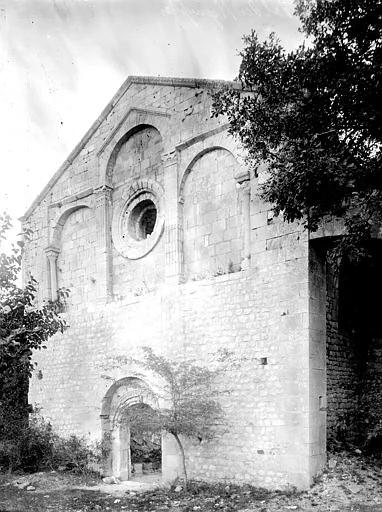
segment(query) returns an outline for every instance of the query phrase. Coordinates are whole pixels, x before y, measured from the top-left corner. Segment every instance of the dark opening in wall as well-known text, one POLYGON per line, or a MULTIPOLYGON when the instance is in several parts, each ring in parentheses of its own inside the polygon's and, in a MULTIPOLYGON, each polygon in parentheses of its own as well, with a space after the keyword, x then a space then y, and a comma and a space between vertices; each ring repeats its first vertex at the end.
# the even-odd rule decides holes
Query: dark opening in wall
POLYGON ((157 215, 156 209, 154 205, 149 205, 143 212, 140 219, 140 225, 139 227, 144 239, 149 235, 151 235, 154 229, 157 215))
POLYGON ((382 336, 381 308, 380 299, 382 287, 382 252, 378 246, 371 249, 371 255, 364 260, 357 262, 352 262, 347 259, 343 261, 340 268, 339 281, 339 291, 338 314, 339 329, 345 333, 353 335, 357 335, 369 340, 375 336, 382 336))
POLYGON ((147 199, 138 203, 131 212, 128 223, 128 229, 130 236, 136 240, 143 240, 153 233, 157 217, 157 210, 154 202, 149 199, 147 199))
POLYGON ((149 427, 155 423, 154 418, 154 412, 147 404, 141 403, 129 407, 125 413, 124 420, 129 426, 130 438, 129 442, 130 446, 130 454, 132 478, 139 480, 144 474, 157 473, 161 471, 161 460, 162 456, 161 439, 161 432, 153 429, 149 427))
POLYGON ((351 443, 363 447, 367 446, 371 449, 378 449, 376 438, 382 439, 382 321, 380 296, 382 291, 382 248, 380 242, 376 241, 368 247, 369 257, 360 261, 352 261, 344 258, 339 267, 327 260, 327 380, 328 412, 327 421, 329 446, 335 446, 341 443, 351 443))

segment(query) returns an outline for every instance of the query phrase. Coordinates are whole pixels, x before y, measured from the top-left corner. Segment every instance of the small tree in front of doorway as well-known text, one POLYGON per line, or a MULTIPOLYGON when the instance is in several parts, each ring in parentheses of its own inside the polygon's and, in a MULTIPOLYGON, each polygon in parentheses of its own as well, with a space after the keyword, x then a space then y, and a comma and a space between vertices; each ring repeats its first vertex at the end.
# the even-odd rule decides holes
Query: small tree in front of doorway
POLYGON ((156 394, 162 403, 156 407, 137 407, 129 415, 129 422, 131 429, 140 434, 163 432, 171 434, 174 438, 180 451, 183 477, 186 489, 188 484, 187 467, 184 443, 185 438, 196 440, 200 442, 211 440, 221 434, 224 429, 225 417, 224 412, 218 399, 221 394, 227 392, 219 390, 215 380, 227 366, 224 362, 230 354, 219 355, 219 362, 214 369, 204 366, 200 366, 191 361, 175 361, 154 353, 153 349, 145 347, 143 360, 138 363, 159 379, 156 394))

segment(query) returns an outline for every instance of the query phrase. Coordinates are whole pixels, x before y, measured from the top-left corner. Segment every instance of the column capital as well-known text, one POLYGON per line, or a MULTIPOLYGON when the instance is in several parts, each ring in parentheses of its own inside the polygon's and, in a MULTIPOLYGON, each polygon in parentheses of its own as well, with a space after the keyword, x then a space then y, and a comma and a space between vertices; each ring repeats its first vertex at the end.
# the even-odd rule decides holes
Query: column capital
POLYGON ((177 164, 178 160, 178 155, 177 151, 174 149, 167 152, 163 153, 162 152, 161 159, 164 166, 165 167, 177 164))
POLYGON ((53 259, 56 260, 60 252, 60 249, 55 246, 51 245, 50 245, 44 249, 44 251, 46 255, 49 259, 53 259))
POLYGON ((250 180, 250 174, 248 170, 240 169, 239 170, 235 175, 234 178, 236 180, 237 184, 241 185, 249 182, 250 180))
POLYGON ((94 189, 94 193, 97 199, 98 198, 106 197, 108 198, 110 197, 113 190, 113 187, 105 184, 94 189))
POLYGON ((237 185, 240 189, 244 195, 250 195, 251 191, 250 181, 249 180, 238 183, 237 184, 237 185))

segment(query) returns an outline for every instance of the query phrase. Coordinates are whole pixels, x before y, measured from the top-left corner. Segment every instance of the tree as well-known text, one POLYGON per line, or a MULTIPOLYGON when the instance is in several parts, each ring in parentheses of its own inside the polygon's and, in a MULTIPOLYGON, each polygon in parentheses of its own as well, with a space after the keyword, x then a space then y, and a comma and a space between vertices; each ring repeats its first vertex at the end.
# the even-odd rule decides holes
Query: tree
MULTIPOLYGON (((224 412, 218 400, 219 395, 228 391, 219 391, 216 380, 219 374, 226 370, 233 364, 230 360, 231 354, 227 352, 219 353, 216 358, 215 368, 200 366, 191 361, 174 361, 160 355, 155 354, 151 348, 143 347, 144 355, 143 360, 133 361, 140 365, 157 379, 156 398, 160 403, 155 407, 144 406, 131 408, 128 417, 131 429, 141 434, 164 432, 171 434, 177 442, 181 456, 183 477, 187 488, 188 479, 184 446, 182 438, 190 438, 200 441, 211 440, 220 434, 224 421, 224 412)), ((131 362, 130 358, 118 357, 118 365, 131 362)))
MULTIPOLYGON (((61 301, 44 303, 40 308, 35 305, 36 291, 36 281, 32 276, 23 288, 16 283, 20 272, 24 242, 19 240, 8 253, 0 252, 0 440, 3 444, 9 442, 15 445, 18 434, 28 418, 28 385, 34 366, 32 359, 33 352, 42 348, 46 348, 45 343, 56 332, 63 332, 66 327, 65 321, 60 317, 61 301)), ((0 214, 0 242, 5 239, 6 233, 11 226, 10 217, 6 214, 0 214)), ((59 295, 67 295, 67 290, 59 295)))
POLYGON ((241 90, 224 89, 214 94, 214 115, 227 114, 230 124, 229 132, 240 140, 248 156, 248 163, 256 169, 263 163, 267 169, 267 178, 261 188, 260 195, 264 200, 272 203, 276 214, 282 212, 286 221, 303 220, 310 230, 314 230, 329 217, 342 217, 345 223, 348 247, 358 247, 361 241, 370 237, 375 226, 380 225, 382 208, 382 111, 381 107, 382 67, 382 0, 297 0, 295 14, 299 16, 308 42, 288 53, 273 34, 265 42, 260 42, 255 32, 246 37, 238 79, 242 86, 241 90))

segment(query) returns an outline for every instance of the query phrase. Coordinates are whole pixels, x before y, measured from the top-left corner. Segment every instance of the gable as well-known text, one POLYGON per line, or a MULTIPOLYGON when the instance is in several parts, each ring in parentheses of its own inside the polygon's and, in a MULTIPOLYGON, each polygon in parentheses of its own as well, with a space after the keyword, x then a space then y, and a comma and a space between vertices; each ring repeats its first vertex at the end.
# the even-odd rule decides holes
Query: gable
POLYGON ((201 93, 221 86, 240 88, 240 84, 232 82, 197 79, 140 77, 129 76, 80 141, 66 159, 28 209, 21 220, 26 221, 50 191, 52 194, 51 201, 58 201, 69 195, 81 194, 82 189, 98 185, 99 178, 97 171, 99 166, 98 159, 102 160, 103 164, 111 155, 112 150, 106 151, 118 142, 119 138, 130 129, 146 120, 155 127, 164 125, 165 121, 172 117, 178 118, 178 122, 182 124, 182 128, 179 132, 178 139, 170 142, 179 143, 190 137, 185 128, 189 117, 193 112, 192 102, 194 98, 196 89, 201 93), (184 96, 184 101, 178 101, 179 108, 175 108, 170 95, 179 100, 184 96), (142 101, 145 96, 147 101, 142 101))

